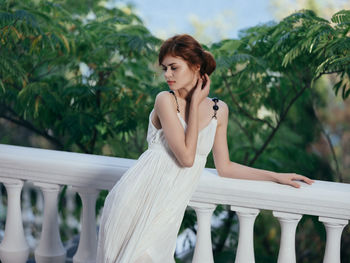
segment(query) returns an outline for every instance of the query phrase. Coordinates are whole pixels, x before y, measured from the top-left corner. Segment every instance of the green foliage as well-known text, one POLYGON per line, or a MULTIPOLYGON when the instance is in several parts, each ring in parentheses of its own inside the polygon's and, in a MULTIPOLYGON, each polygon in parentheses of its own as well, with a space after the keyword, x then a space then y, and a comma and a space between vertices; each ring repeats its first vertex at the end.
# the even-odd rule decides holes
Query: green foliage
POLYGON ((318 59, 317 66, 314 75, 315 80, 324 74, 338 73, 340 76, 340 81, 335 84, 334 88, 336 95, 340 91, 343 98, 346 99, 350 93, 349 81, 350 59, 350 39, 349 35, 350 25, 350 14, 349 10, 342 10, 333 15, 331 22, 317 17, 312 11, 305 11, 293 14, 285 19, 281 23, 294 26, 292 31, 287 33, 288 37, 283 38, 282 44, 290 45, 290 41, 297 39, 296 45, 288 50, 290 51, 284 57, 283 65, 285 66, 293 62, 293 60, 301 54, 316 55, 318 59))
POLYGON ((118 137, 123 140, 127 140, 135 129, 139 120, 143 123, 147 120, 144 111, 150 109, 154 90, 159 90, 158 85, 154 80, 152 67, 156 57, 155 49, 159 43, 158 39, 152 36, 137 17, 117 8, 109 9, 96 4, 95 9, 96 19, 89 20, 86 13, 76 14, 77 9, 64 9, 71 2, 23 1, 13 1, 9 3, 2 3, 0 16, 1 40, 0 52, 4 55, 0 61, 1 91, 2 95, 0 101, 1 117, 11 120, 15 120, 20 124, 42 135, 52 143, 54 148, 92 153, 102 153, 102 146, 108 139, 118 137), (135 102, 141 106, 136 109, 135 102), (85 65, 86 71, 82 70, 85 65))
MULTIPOLYGON (((345 58, 348 54, 348 48, 336 44, 348 41, 348 35, 343 33, 344 28, 316 16, 312 11, 303 10, 287 17, 279 23, 270 23, 250 28, 240 32, 240 39, 224 40, 211 46, 210 50, 217 60, 217 70, 212 77, 212 91, 213 95, 224 99, 230 109, 228 140, 231 160, 244 164, 278 172, 294 172, 318 179, 333 181, 334 174, 328 160, 321 159, 317 152, 311 151, 312 145, 321 137, 321 132, 315 112, 315 105, 324 105, 323 98, 317 89, 319 77, 332 72, 339 75, 339 83, 334 88, 336 93, 341 89, 344 100, 348 95, 347 90, 349 86, 348 71, 348 65, 345 58), (333 54, 343 56, 343 60, 333 60, 333 54), (339 62, 336 70, 330 67, 334 61, 339 62)), ((277 226, 268 222, 264 224, 256 224, 255 235, 256 252, 258 262, 271 262, 278 254, 277 236, 266 242, 267 235, 277 226)), ((318 253, 303 258, 299 262, 310 262, 312 257, 321 257, 322 250, 318 249, 318 253)), ((306 250, 305 242, 299 242, 297 249, 302 251, 306 250)), ((226 229, 227 238, 234 233, 234 229, 226 229)), ((319 232, 307 238, 315 237, 315 242, 320 242, 318 238, 319 232)), ((209 165, 213 167, 213 160, 209 159, 209 165)), ((263 214, 260 218, 261 221, 267 214, 263 214)), ((320 258, 312 262, 320 262, 320 258)), ((297 238, 303 235, 299 232, 297 238)))

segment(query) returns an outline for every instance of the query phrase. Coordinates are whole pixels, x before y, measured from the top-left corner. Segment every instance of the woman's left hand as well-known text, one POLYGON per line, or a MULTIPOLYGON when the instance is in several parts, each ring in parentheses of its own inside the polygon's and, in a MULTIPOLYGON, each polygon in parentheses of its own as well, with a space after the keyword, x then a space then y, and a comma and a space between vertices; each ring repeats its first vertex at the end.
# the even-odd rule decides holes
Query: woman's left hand
POLYGON ((275 177, 277 183, 286 184, 286 185, 290 185, 296 188, 300 188, 300 184, 295 181, 296 180, 303 181, 308 184, 310 185, 315 181, 305 176, 300 175, 295 173, 276 173, 274 177, 275 177))

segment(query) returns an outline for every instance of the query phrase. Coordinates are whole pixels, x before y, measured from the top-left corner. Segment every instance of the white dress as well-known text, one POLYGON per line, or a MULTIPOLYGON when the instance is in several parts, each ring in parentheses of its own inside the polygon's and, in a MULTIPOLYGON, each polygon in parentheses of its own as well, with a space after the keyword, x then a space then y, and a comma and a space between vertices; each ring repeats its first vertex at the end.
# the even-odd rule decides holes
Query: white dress
MULTIPOLYGON (((128 169, 122 177, 111 190, 106 198, 101 219, 97 252, 97 263, 175 263, 174 256, 178 232, 188 203, 197 185, 206 163, 207 156, 212 148, 216 131, 217 121, 215 113, 208 125, 199 132, 195 160, 192 167, 181 167, 168 145, 162 129, 156 129, 151 120, 152 110, 149 117, 149 123, 147 135, 148 149, 142 154, 134 165, 128 169)), ((178 116, 185 130, 187 125, 178 112, 178 116)))

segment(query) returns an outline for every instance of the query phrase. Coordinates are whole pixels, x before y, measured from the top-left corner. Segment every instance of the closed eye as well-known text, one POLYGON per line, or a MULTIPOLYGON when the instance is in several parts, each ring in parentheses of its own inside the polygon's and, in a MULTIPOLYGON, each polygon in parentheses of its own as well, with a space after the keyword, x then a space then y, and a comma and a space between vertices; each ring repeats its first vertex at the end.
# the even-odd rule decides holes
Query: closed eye
MULTIPOLYGON (((175 71, 177 68, 175 67, 171 67, 171 70, 175 71)), ((166 67, 162 67, 162 70, 165 71, 168 69, 166 67)))

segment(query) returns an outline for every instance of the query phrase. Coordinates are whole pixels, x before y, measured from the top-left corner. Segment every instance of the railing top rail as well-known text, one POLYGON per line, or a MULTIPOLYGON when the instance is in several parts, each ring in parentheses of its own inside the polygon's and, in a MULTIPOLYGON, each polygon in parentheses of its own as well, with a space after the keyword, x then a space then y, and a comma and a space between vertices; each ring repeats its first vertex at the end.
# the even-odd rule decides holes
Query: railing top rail
MULTIPOLYGON (((317 181, 311 186, 303 183, 300 189, 271 182, 232 179, 216 176, 216 169, 206 169, 203 173, 199 184, 191 200, 204 203, 223 204, 294 213, 331 217, 345 219, 350 219, 350 184, 321 181, 317 181)), ((124 173, 136 161, 130 159, 84 154, 50 150, 0 144, 0 177, 26 180, 38 182, 53 183, 78 187, 102 189, 111 189, 124 173)))

